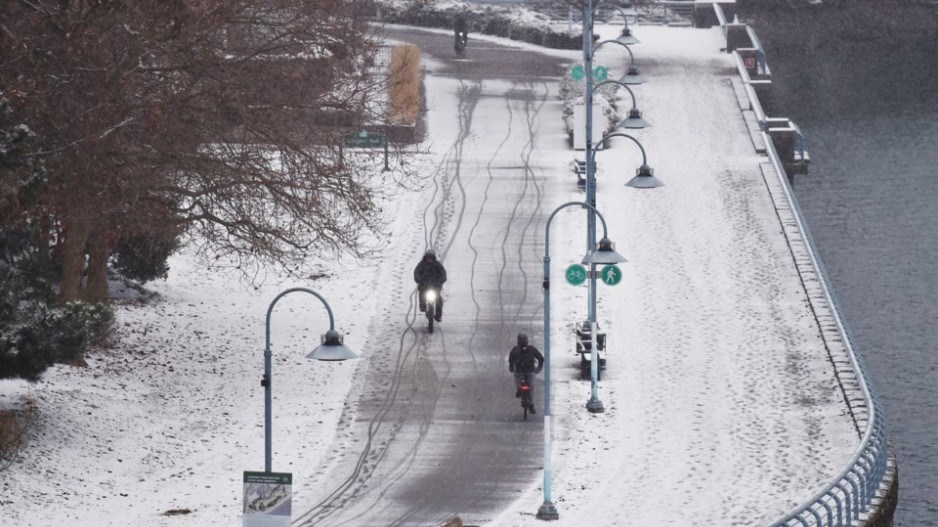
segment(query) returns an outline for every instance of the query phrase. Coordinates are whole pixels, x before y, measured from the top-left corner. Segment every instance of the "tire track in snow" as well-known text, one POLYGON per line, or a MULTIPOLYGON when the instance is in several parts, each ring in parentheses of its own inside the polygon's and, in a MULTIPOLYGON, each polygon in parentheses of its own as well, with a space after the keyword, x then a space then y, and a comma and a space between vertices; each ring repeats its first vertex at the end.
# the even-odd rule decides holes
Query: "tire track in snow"
MULTIPOLYGON (((527 288, 528 278, 526 270, 522 264, 525 260, 522 251, 525 244, 516 242, 517 252, 516 262, 518 271, 523 278, 524 287, 521 300, 515 303, 515 309, 513 314, 506 316, 505 311, 506 302, 502 294, 506 272, 509 262, 507 245, 512 242, 512 228, 516 226, 516 221, 527 200, 529 187, 533 188, 534 198, 536 202, 535 208, 529 212, 525 212, 526 218, 519 220, 523 222, 517 236, 519 240, 523 240, 527 237, 532 226, 538 220, 538 215, 541 210, 542 190, 530 164, 531 156, 534 150, 534 140, 536 133, 533 127, 538 114, 545 103, 549 92, 545 84, 544 92, 538 105, 532 108, 530 95, 521 96, 525 102, 525 117, 528 128, 528 141, 523 147, 520 155, 523 173, 522 192, 516 201, 509 217, 509 221, 501 242, 501 255, 502 259, 498 282, 500 317, 504 327, 505 319, 518 320, 527 298, 527 288)), ((513 85, 512 91, 516 91, 518 84, 513 85)), ((528 328, 527 332, 532 333, 534 328, 528 328)), ((534 235, 535 247, 537 246, 537 239, 534 235)), ((530 83, 528 91, 533 91, 530 83)))
MULTIPOLYGON (((396 437, 403 427, 403 421, 394 422, 384 441, 375 446, 374 440, 382 430, 388 417, 397 405, 404 379, 415 379, 420 386, 433 385, 430 401, 437 402, 449 372, 446 356, 445 337, 441 339, 444 365, 448 367, 442 379, 434 383, 427 383, 427 342, 414 327, 417 317, 415 288, 410 297, 407 319, 408 327, 400 337, 398 357, 386 397, 369 424, 366 442, 350 475, 326 497, 293 522, 302 526, 321 522, 341 510, 343 505, 360 496, 368 484, 372 471, 385 460, 396 437), (413 353, 415 355, 410 367, 409 376, 404 374, 413 353)), ((425 250, 446 242, 448 221, 455 215, 457 230, 462 223, 462 215, 465 208, 465 194, 459 183, 459 174, 463 145, 470 132, 472 116, 481 91, 481 84, 467 86, 464 82, 461 86, 459 114, 460 130, 456 141, 447 151, 433 173, 434 190, 422 217, 425 244, 425 250), (449 205, 454 182, 460 190, 459 208, 449 205), (448 167, 455 167, 453 179, 447 171, 448 167)), ((418 436, 409 456, 402 459, 391 471, 391 476, 382 481, 383 490, 377 493, 371 505, 348 521, 353 522, 371 511, 378 503, 377 498, 404 476, 410 468, 432 422, 434 406, 424 406, 416 413, 418 418, 418 436)), ((442 262, 452 243, 452 234, 450 240, 438 254, 442 262)), ((415 406, 409 405, 408 410, 414 410, 415 406)))
MULTIPOLYGON (((479 252, 473 241, 475 231, 484 218, 490 190, 495 178, 497 157, 514 132, 512 125, 514 118, 513 103, 519 99, 523 100, 527 139, 520 155, 522 163, 520 169, 524 177, 525 192, 516 199, 508 223, 508 232, 517 223, 523 223, 519 232, 522 239, 533 233, 531 226, 536 222, 538 213, 541 209, 542 192, 535 172, 529 163, 534 151, 535 127, 539 113, 549 94, 546 84, 539 102, 536 106, 532 103, 533 99, 528 93, 518 98, 517 83, 505 97, 508 126, 503 139, 490 157, 486 165, 487 180, 482 201, 467 240, 467 246, 473 255, 470 277, 470 283, 475 285, 479 252), (529 186, 535 189, 535 208, 521 217, 518 213, 519 208, 532 200, 527 190, 529 186)), ((470 426, 464 429, 462 439, 466 447, 455 454, 461 459, 470 460, 476 453, 476 447, 485 432, 481 427, 470 426)), ((471 289, 471 297, 475 308, 473 329, 470 333, 468 349, 471 355, 473 373, 479 372, 475 357, 475 339, 482 324, 482 308, 473 285, 471 289)), ((518 322, 528 286, 528 277, 521 264, 523 244, 518 243, 518 265, 522 280, 524 294, 516 312, 506 317, 504 311, 500 313, 499 322, 502 327, 515 326, 518 322)), ((422 509, 424 505, 432 503, 432 497, 416 501, 412 508, 394 520, 388 522, 389 526, 407 525, 422 509)), ((499 272, 499 284, 504 280, 507 269, 507 233, 502 242, 503 267, 499 272)), ((475 400, 474 384, 467 397, 462 401, 466 410, 475 400)), ((484 502, 497 489, 490 487, 489 493, 476 498, 484 502)), ((454 182, 465 197, 461 179, 456 175, 454 182)), ((457 236, 451 236, 448 248, 452 245, 457 236)), ((464 416, 463 423, 469 422, 464 416)), ((454 234, 461 229, 456 227, 454 234)))

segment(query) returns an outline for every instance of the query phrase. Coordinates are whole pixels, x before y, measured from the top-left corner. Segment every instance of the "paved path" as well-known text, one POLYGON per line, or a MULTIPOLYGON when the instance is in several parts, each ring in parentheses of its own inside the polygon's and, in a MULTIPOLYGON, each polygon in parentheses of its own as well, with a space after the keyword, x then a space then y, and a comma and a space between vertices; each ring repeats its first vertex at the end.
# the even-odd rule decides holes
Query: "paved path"
POLYGON ((560 61, 542 55, 472 39, 466 60, 454 61, 451 34, 393 31, 390 37, 418 43, 431 70, 426 76, 429 139, 437 155, 426 162, 427 188, 411 205, 402 206, 394 232, 412 239, 412 252, 391 256, 382 290, 375 292, 382 308, 369 329, 374 348, 355 417, 339 435, 356 439, 327 479, 334 483, 311 511, 297 516, 303 525, 433 525, 457 513, 478 523, 511 504, 539 473, 542 435, 540 420, 522 421, 506 361, 508 345, 519 330, 538 335, 541 310, 540 278, 532 266, 542 239, 543 201, 548 192, 547 171, 534 152, 565 147, 559 130, 555 80, 562 69, 560 61), (434 334, 427 334, 426 321, 416 309, 412 271, 424 249, 433 246, 449 271, 444 318, 434 334), (541 134, 542 127, 556 128, 549 134, 541 134))
MULTIPOLYGON (((634 50, 649 83, 635 89, 651 129, 636 132, 665 187, 644 193, 623 187, 642 159, 626 140, 599 154, 598 208, 606 214, 612 235, 629 260, 621 289, 600 292, 600 321, 614 345, 601 389, 608 410, 600 418, 582 410, 589 388, 576 374, 576 357, 569 353, 569 323, 582 318, 583 291, 556 288, 553 341, 556 345, 555 497, 563 525, 606 524, 613 518, 648 525, 755 525, 767 523, 807 496, 844 464, 857 440, 823 344, 766 185, 731 86, 736 67, 720 49, 719 31, 647 27, 635 32, 644 42, 634 50)), ((369 328, 371 339, 387 348, 368 358, 368 377, 340 437, 347 440, 341 459, 320 482, 324 489, 318 505, 298 518, 303 525, 432 525, 457 512, 471 524, 532 525, 539 495, 541 426, 519 422, 519 410, 507 390, 504 353, 518 329, 542 336, 540 270, 544 218, 560 203, 583 199, 565 165, 571 155, 561 125, 554 78, 564 68, 556 59, 477 40, 471 41, 467 61, 453 61, 449 34, 394 32, 392 38, 418 41, 431 66, 427 78, 432 179, 421 201, 401 208, 397 230, 413 234, 413 252, 392 258, 375 301, 382 307, 369 328), (432 244, 441 254, 450 271, 447 312, 440 332, 429 337, 415 307, 410 272, 422 251, 432 244)), ((555 268, 582 256, 583 225, 566 219, 556 227, 555 268)), ((614 70, 623 53, 606 50, 597 59, 614 70)))

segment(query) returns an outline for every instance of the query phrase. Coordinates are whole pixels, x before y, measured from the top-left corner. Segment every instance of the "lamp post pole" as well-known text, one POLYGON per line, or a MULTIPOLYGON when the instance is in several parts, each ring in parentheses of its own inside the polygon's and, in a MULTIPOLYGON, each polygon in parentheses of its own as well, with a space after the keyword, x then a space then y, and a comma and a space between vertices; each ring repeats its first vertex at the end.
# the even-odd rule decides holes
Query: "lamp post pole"
MULTIPOLYGON (((592 56, 595 50, 592 45, 593 11, 591 0, 584 2, 583 25, 583 46, 584 66, 586 71, 585 94, 584 98, 586 106, 586 186, 586 201, 592 208, 588 211, 587 230, 587 251, 595 246, 596 189, 595 172, 595 152, 592 141, 593 80, 592 56)), ((588 313, 585 326, 590 330, 590 362, 591 394, 586 406, 590 413, 604 413, 604 406, 599 397, 599 385, 598 381, 599 367, 597 312, 597 275, 595 263, 590 263, 588 274, 588 313)), ((628 30, 626 13, 617 7, 625 22, 625 26, 619 40, 604 41, 595 47, 598 48, 607 42, 614 42, 626 48, 630 56, 629 68, 622 81, 602 81, 597 88, 605 84, 616 84, 627 89, 632 99, 632 108, 627 119, 618 125, 630 128, 642 128, 648 126, 647 122, 641 119, 634 94, 624 81, 641 82, 634 67, 634 57, 626 42, 636 42, 628 30)), ((600 2, 595 9, 608 5, 600 2)), ((604 144, 605 136, 599 143, 604 144)))
POLYGON ((329 330, 324 337, 324 342, 306 357, 321 360, 342 360, 354 358, 356 354, 341 344, 341 336, 334 328, 334 319, 332 311, 328 303, 321 295, 310 289, 302 287, 295 287, 283 291, 276 296, 270 304, 266 316, 264 361, 265 359, 265 371, 261 383, 265 390, 265 472, 272 472, 271 466, 272 448, 272 369, 271 336, 270 323, 273 310, 277 302, 286 295, 295 292, 303 292, 311 294, 320 300, 325 307, 329 318, 329 330))
MULTIPOLYGON (((554 520, 559 518, 559 514, 552 501, 551 494, 551 480, 552 476, 551 455, 551 441, 550 424, 551 420, 550 405, 551 370, 550 321, 550 225, 555 215, 564 208, 572 206, 578 206, 586 208, 600 218, 603 228, 603 243, 599 249, 614 255, 617 262, 625 259, 611 250, 611 244, 607 238, 607 227, 604 217, 592 206, 585 202, 569 202, 559 206, 550 214, 545 227, 545 253, 543 259, 544 323, 544 354, 545 358, 544 417, 544 482, 543 486, 544 500, 536 515, 536 519, 547 520, 554 520)), ((588 263, 593 267, 593 254, 594 248, 590 247, 582 263, 588 263)))
MULTIPOLYGON (((595 183, 595 159, 592 154, 593 100, 592 29, 592 0, 585 0, 583 7, 583 52, 584 68, 586 73, 585 84, 585 94, 586 138, 585 146, 586 170, 585 201, 591 208, 587 214, 587 251, 592 250, 596 243, 595 236, 595 215, 594 211, 596 206, 595 183)), ((588 311, 587 320, 591 322, 596 320, 596 288, 595 265, 590 265, 588 271, 588 311)))

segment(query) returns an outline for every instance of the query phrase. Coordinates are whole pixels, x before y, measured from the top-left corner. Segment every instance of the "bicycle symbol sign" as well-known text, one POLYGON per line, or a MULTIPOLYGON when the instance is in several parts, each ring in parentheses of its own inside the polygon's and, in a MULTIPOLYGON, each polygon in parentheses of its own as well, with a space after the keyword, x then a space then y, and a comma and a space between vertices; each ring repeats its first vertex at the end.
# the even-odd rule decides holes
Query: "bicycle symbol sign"
POLYGON ((573 264, 566 268, 565 274, 566 280, 570 285, 578 286, 583 284, 586 280, 587 276, 587 270, 581 264, 573 264))

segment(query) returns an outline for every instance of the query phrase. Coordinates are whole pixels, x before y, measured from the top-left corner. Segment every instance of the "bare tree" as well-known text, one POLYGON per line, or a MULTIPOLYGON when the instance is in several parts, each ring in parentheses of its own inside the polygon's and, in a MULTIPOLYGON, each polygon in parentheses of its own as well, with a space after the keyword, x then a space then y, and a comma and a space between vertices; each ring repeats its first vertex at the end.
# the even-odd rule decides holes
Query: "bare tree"
POLYGON ((4 73, 0 87, 37 135, 40 148, 31 154, 44 159, 49 170, 49 188, 38 214, 52 226, 51 241, 62 264, 61 299, 106 299, 108 259, 120 241, 143 235, 165 240, 186 233, 209 254, 232 257, 244 266, 275 265, 297 272, 315 251, 363 251, 358 235, 381 226, 374 202, 377 191, 360 165, 341 162, 340 147, 343 134, 360 125, 366 102, 382 84, 367 68, 377 48, 354 1, 222 0, 9 0, 0 7, 0 60, 4 73))

